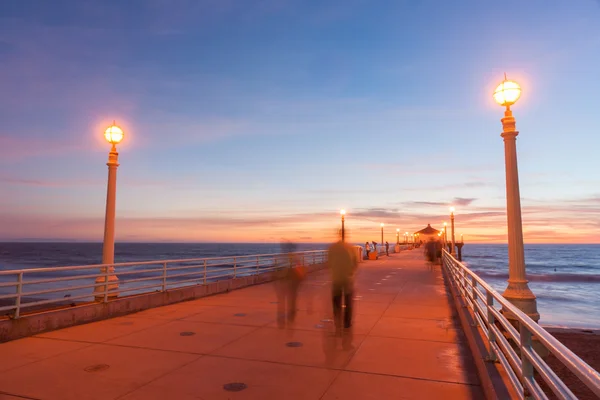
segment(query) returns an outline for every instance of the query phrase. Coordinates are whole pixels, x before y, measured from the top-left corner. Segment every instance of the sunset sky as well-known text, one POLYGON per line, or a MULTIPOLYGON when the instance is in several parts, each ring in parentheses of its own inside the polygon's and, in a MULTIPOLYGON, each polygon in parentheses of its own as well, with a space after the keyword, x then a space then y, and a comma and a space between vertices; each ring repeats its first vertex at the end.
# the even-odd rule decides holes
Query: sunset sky
POLYGON ((116 241, 276 242, 283 238, 306 242, 330 241, 339 225, 339 208, 346 208, 349 233, 355 243, 379 239, 379 223, 384 222, 389 240, 393 242, 396 228, 411 232, 448 221, 448 206, 456 206, 456 230, 468 242, 506 242, 504 147, 500 136, 503 111, 490 96, 505 73, 523 86, 523 97, 513 108, 520 134, 517 141, 525 242, 600 242, 600 23, 600 1, 449 1, 152 0, 106 1, 70 0, 7 0, 0 2, 0 236, 0 240, 102 240, 105 208, 108 145, 101 134, 114 119, 127 133, 119 148, 116 241))

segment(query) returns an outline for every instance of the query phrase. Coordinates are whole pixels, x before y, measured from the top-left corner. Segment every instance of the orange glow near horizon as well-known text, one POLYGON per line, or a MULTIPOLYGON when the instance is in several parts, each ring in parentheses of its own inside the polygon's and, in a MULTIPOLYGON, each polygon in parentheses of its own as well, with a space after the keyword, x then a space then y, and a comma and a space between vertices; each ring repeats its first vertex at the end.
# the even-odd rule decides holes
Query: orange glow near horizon
MULTIPOLYGON (((198 242, 229 243, 233 242, 258 243, 264 242, 276 243, 285 238, 300 243, 328 243, 335 240, 337 231, 337 223, 326 217, 297 220, 287 222, 274 219, 273 225, 262 221, 244 221, 240 219, 217 219, 206 221, 194 218, 117 218, 116 223, 116 242, 198 242)), ((0 231, 0 238, 5 239, 6 232, 11 232, 16 237, 29 240, 37 238, 83 241, 102 241, 103 218, 81 219, 41 218, 32 215, 29 219, 2 218, 4 230, 0 231)), ((600 234, 593 230, 576 232, 568 229, 553 231, 542 228, 535 229, 524 224, 525 243, 600 243, 600 234)), ((467 243, 506 243, 506 227, 499 221, 491 228, 486 220, 461 225, 462 237, 468 237, 467 243)), ((354 218, 347 226, 348 241, 356 243, 376 240, 380 237, 381 229, 374 228, 370 220, 354 218)), ((417 231, 427 226, 427 220, 411 222, 411 231, 417 231)), ((433 226, 439 230, 443 228, 433 226)))

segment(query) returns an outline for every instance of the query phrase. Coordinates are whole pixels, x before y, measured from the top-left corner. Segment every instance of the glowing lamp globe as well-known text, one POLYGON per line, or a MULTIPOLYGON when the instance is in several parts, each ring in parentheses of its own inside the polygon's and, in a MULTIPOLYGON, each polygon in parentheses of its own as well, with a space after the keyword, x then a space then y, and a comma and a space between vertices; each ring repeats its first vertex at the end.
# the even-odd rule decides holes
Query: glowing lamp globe
POLYGON ((381 223, 380 226, 383 227, 384 227, 384 223, 381 223))
POLYGON ((509 107, 517 102, 521 95, 521 89, 519 85, 515 82, 510 80, 505 80, 497 87, 493 94, 494 99, 499 105, 509 107))
POLYGON ((113 124, 105 130, 104 135, 105 139, 110 143, 114 145, 118 144, 122 141, 124 137, 124 133, 122 129, 118 126, 114 124, 113 124))
POLYGON ((342 209, 341 208, 340 213, 342 216, 346 214, 346 210, 342 209))
POLYGON ((450 207, 450 212, 453 213, 454 213, 455 209, 454 207, 450 207))

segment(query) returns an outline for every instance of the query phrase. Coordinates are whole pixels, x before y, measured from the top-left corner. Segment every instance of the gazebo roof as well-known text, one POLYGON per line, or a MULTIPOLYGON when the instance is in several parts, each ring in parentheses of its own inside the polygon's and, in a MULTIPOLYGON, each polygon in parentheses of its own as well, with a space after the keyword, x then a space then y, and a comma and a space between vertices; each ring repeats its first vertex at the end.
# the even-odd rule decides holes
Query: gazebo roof
POLYGON ((428 224, 427 227, 419 231, 415 232, 416 233, 426 235, 430 235, 437 234, 441 231, 435 230, 437 229, 432 228, 430 224, 428 224))

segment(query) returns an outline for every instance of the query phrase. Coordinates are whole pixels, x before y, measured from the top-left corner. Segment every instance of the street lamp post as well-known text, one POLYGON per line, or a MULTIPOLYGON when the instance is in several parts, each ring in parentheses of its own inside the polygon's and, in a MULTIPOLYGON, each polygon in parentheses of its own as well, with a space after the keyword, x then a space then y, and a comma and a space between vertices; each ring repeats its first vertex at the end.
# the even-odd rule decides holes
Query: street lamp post
POLYGON ((381 228, 381 244, 383 247, 384 243, 384 223, 382 223, 380 224, 381 228))
POLYGON ((450 216, 451 220, 451 238, 452 244, 451 255, 455 256, 455 238, 454 219, 454 211, 455 211, 454 207, 450 207, 450 212, 451 212, 450 216))
POLYGON ((443 235, 444 249, 446 249, 447 245, 447 224, 445 221, 443 224, 444 226, 443 235))
POLYGON ((118 279, 114 272, 114 257, 115 235, 116 195, 116 183, 118 163, 118 153, 116 147, 124 138, 124 131, 113 122, 113 124, 105 130, 104 135, 105 139, 112 145, 108 158, 108 175, 106 205, 104 234, 103 247, 102 264, 110 266, 101 268, 101 275, 96 278, 95 283, 98 284, 104 283, 104 285, 95 286, 94 292, 96 300, 102 300, 108 297, 116 297, 117 293, 109 293, 118 289, 118 279))
POLYGON ((399 233, 400 229, 398 227, 396 231, 397 243, 395 244, 399 245, 400 244, 399 239, 399 233))
POLYGON ((341 237, 342 241, 345 241, 345 216, 346 212, 343 208, 341 211, 340 209, 341 219, 341 237))
POLYGON ((535 321, 539 320, 540 316, 537 310, 537 304, 536 297, 528 286, 528 281, 526 277, 526 267, 524 257, 524 252, 521 211, 516 144, 516 138, 518 134, 516 130, 516 122, 511 110, 510 106, 516 103, 521 94, 521 88, 516 82, 507 80, 505 74, 505 79, 496 89, 493 95, 496 102, 500 105, 506 107, 504 116, 501 120, 503 127, 502 137, 504 141, 506 178, 506 191, 509 261, 509 271, 508 286, 502 295, 535 321))

